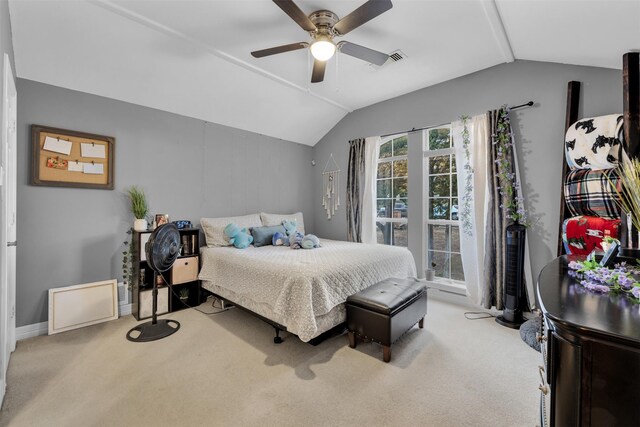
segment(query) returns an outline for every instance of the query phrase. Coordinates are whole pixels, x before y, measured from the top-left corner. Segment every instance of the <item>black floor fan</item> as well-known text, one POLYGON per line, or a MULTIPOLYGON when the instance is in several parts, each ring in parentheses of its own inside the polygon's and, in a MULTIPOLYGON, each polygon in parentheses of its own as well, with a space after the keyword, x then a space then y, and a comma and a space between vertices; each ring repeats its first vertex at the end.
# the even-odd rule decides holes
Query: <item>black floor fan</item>
POLYGON ((516 329, 519 329, 521 324, 526 320, 523 317, 523 309, 526 305, 524 270, 526 227, 520 224, 510 224, 506 230, 506 248, 505 273, 504 310, 501 316, 496 317, 496 322, 504 326, 516 329))
POLYGON ((180 323, 174 320, 168 319, 157 319, 157 301, 158 297, 157 280, 158 276, 170 269, 180 253, 180 235, 177 227, 173 224, 164 224, 155 229, 146 244, 145 251, 148 266, 154 271, 152 298, 152 320, 139 325, 131 329, 127 334, 127 339, 134 342, 145 342, 152 341, 164 338, 176 332, 180 327, 180 323), (136 332, 140 334, 134 336, 136 332))

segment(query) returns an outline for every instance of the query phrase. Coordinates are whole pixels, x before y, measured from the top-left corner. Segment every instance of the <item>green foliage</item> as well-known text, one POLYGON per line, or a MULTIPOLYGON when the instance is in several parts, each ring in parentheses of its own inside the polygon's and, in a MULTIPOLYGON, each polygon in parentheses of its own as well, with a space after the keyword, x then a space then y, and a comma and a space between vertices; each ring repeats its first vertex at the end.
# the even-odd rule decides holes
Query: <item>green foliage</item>
POLYGON ((188 299, 189 295, 189 289, 185 287, 186 288, 182 288, 179 293, 179 298, 182 299, 188 299))
POLYGON ((504 209, 507 217, 520 224, 527 226, 526 213, 524 209, 524 199, 514 171, 513 160, 515 154, 513 150, 513 141, 511 133, 510 121, 507 108, 504 106, 499 110, 495 136, 493 142, 496 148, 496 157, 497 171, 496 176, 499 181, 500 194, 502 198, 502 202, 500 207, 504 209))
POLYGON ((133 278, 134 274, 133 263, 134 259, 133 254, 133 244, 132 231, 130 228, 127 232, 128 237, 123 243, 125 250, 121 253, 123 254, 122 265, 123 279, 126 283, 128 289, 132 289, 134 282, 133 278))
POLYGON ((145 219, 148 212, 148 206, 146 196, 143 190, 136 186, 132 186, 127 190, 127 194, 131 202, 131 209, 136 219, 145 219))
POLYGON ((450 128, 439 128, 437 129, 433 129, 429 131, 429 150, 433 150, 449 148, 451 147, 450 136, 450 128))
POLYGON ((634 158, 628 162, 623 162, 619 170, 619 178, 623 190, 619 190, 615 183, 608 179, 611 186, 616 192, 618 196, 619 204, 626 212, 630 214, 633 226, 640 231, 640 160, 634 158))

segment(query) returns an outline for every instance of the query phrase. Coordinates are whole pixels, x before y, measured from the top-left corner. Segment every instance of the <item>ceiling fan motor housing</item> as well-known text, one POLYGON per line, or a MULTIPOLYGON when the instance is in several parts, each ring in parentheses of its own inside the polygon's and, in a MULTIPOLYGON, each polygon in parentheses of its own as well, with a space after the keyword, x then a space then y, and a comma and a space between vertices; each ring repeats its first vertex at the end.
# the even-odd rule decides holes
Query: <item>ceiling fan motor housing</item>
POLYGON ((322 10, 311 13, 308 17, 318 29, 314 32, 310 32, 311 36, 323 35, 327 35, 331 37, 338 35, 333 28, 335 24, 339 21, 339 17, 334 13, 330 11, 326 10, 322 10))

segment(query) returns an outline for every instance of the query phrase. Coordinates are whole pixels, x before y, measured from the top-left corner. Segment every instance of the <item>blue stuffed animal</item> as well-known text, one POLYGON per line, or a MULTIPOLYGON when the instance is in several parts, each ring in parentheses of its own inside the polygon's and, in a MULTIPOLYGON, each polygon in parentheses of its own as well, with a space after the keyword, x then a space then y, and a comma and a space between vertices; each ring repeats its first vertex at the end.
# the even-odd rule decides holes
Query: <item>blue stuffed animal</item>
POLYGON ((304 238, 304 235, 296 230, 295 233, 290 236, 289 235, 290 247, 292 249, 301 249, 302 247, 302 242, 304 238))
POLYGON ((304 237, 301 242, 301 245, 303 249, 310 249, 317 248, 321 247, 319 238, 317 236, 310 234, 309 234, 305 236, 304 237))
POLYGON ((297 230, 297 222, 295 221, 284 220, 283 225, 288 236, 283 236, 282 233, 278 233, 274 234, 273 244, 276 245, 275 241, 281 242, 286 245, 286 240, 292 249, 311 249, 320 247, 320 241, 315 235, 309 234, 305 236, 297 230))
POLYGON ((275 246, 289 246, 289 237, 286 235, 280 232, 275 232, 272 238, 272 245, 275 246))
POLYGON ((247 228, 240 229, 238 225, 234 223, 230 223, 225 227, 224 232, 227 237, 229 237, 229 243, 235 247, 239 249, 243 249, 248 247, 253 241, 253 237, 249 234, 247 228))
POLYGON ((283 227, 285 228, 286 234, 290 239, 291 235, 295 234, 297 230, 297 221, 293 220, 284 220, 282 223, 283 227))

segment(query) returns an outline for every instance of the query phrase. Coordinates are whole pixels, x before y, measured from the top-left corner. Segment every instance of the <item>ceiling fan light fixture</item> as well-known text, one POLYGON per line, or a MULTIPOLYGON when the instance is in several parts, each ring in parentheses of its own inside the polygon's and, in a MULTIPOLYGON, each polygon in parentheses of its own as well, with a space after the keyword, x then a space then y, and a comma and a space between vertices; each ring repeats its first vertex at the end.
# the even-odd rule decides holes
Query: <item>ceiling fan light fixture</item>
POLYGON ((330 37, 326 36, 318 36, 314 42, 310 46, 311 53, 316 60, 321 61, 326 61, 330 59, 335 53, 336 47, 330 37))

